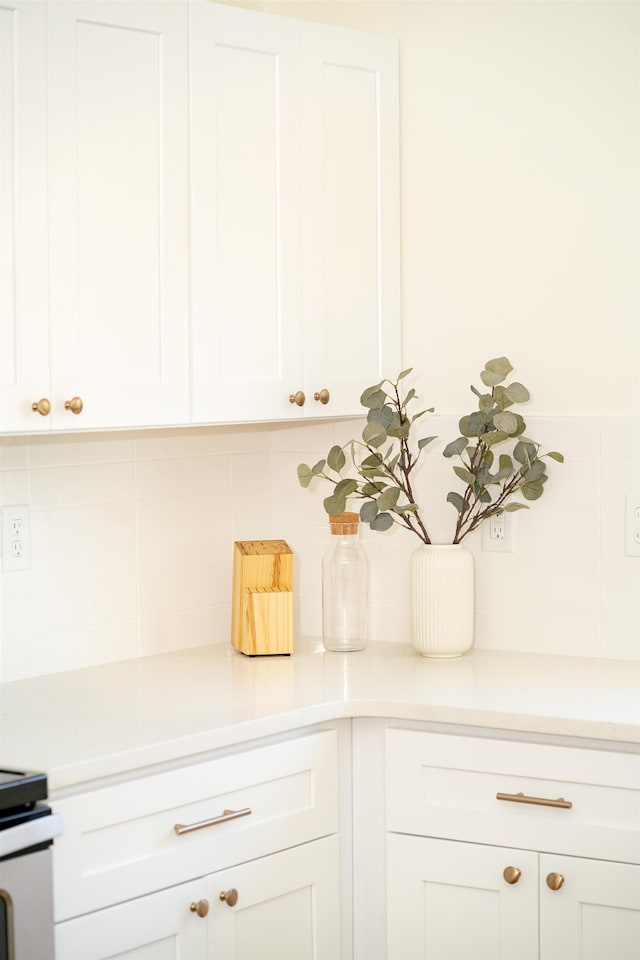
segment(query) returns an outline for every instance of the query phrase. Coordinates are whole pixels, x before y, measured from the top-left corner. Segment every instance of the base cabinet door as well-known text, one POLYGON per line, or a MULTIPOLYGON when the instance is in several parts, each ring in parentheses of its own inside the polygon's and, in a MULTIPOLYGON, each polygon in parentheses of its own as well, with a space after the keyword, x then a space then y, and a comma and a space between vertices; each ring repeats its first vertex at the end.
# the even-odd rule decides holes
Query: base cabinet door
POLYGON ((333 836, 314 841, 192 881, 59 923, 56 927, 56 960, 340 960, 339 840, 333 836))
POLYGON ((216 874, 208 879, 210 910, 208 957, 212 960, 337 960, 341 955, 338 839, 334 836, 316 841, 246 864, 216 874))
POLYGON ((207 947, 206 924, 191 907, 203 899, 205 884, 202 879, 180 885, 103 910, 57 924, 55 932, 56 960, 150 960, 205 960, 207 947))
POLYGON ((552 855, 540 855, 540 932, 542 960, 636 960, 640 955, 640 866, 636 865, 552 855))
POLYGON ((388 960, 538 960, 537 877, 537 855, 531 852, 427 838, 390 834, 388 840, 388 960), (517 882, 507 882, 504 871, 510 866, 520 873, 506 873, 511 877, 518 877, 517 882))

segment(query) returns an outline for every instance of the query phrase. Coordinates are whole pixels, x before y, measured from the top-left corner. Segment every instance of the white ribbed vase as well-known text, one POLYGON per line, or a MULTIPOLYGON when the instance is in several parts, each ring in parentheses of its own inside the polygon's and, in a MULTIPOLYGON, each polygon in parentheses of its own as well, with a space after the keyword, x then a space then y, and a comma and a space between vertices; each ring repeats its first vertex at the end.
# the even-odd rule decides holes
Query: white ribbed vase
POLYGON ((411 610, 411 641, 421 655, 434 658, 451 658, 460 656, 472 647, 474 636, 474 557, 462 544, 449 545, 422 545, 411 556, 410 598, 411 610))

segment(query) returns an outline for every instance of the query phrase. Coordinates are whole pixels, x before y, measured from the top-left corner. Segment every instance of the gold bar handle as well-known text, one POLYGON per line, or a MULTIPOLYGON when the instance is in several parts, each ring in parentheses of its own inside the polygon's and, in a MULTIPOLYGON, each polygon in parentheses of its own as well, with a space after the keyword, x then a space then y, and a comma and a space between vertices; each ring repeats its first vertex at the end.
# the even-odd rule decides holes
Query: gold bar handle
POLYGON ((198 830, 243 817, 251 815, 252 811, 250 808, 245 808, 236 811, 224 809, 223 814, 216 817, 190 824, 175 824, 174 828, 176 835, 183 835, 198 830))
POLYGON ((572 809, 572 802, 568 801, 561 797, 557 799, 551 799, 528 796, 521 792, 517 794, 499 793, 496 794, 496 799, 504 801, 545 806, 556 808, 568 809, 572 809))

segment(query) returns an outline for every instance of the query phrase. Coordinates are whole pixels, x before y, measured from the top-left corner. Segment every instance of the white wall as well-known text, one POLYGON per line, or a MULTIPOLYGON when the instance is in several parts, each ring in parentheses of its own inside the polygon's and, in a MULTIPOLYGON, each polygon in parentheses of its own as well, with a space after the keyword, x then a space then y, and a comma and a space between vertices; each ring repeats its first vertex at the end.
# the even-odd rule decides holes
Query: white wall
MULTIPOLYGON (((425 400, 439 410, 430 431, 442 437, 419 477, 419 493, 436 539, 449 539, 454 511, 445 502, 452 468, 439 454, 472 399, 468 389, 487 358, 506 352, 533 393, 528 434, 567 455, 565 466, 551 465, 546 494, 529 512, 517 515, 515 554, 483 554, 478 537, 468 542, 477 559, 477 647, 640 659, 640 560, 623 555, 624 493, 640 490, 639 309, 638 3, 632 2, 340 2, 264 2, 265 8, 399 36, 401 67, 402 226, 404 362, 421 373, 416 383, 425 400)), ((299 489, 294 470, 300 460, 313 461, 360 429, 358 422, 246 428, 221 428, 0 440, 0 503, 31 503, 33 562, 30 572, 2 574, 0 594, 0 679, 4 680, 228 639, 232 540, 283 536, 296 553, 296 618, 299 632, 320 631, 320 560, 328 538, 321 494, 299 489)), ((372 562, 374 638, 405 642, 408 638, 408 555, 418 542, 400 530, 364 537, 372 562)))

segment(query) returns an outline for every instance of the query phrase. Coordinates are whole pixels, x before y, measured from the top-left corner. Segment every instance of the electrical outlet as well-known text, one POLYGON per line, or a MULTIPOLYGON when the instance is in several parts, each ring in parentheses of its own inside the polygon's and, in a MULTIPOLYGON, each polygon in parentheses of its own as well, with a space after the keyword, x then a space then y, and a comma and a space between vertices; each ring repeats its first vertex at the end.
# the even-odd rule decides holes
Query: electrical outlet
POLYGON ((30 566, 30 509, 28 505, 14 505, 2 507, 2 533, 1 537, 2 553, 2 572, 8 572, 28 570, 30 566))
POLYGON ((500 552, 514 552, 514 528, 515 522, 513 513, 508 514, 504 512, 499 515, 492 516, 484 522, 481 529, 482 535, 482 549, 485 551, 500 552))
POLYGON ((634 496, 628 494, 625 499, 625 553, 627 556, 640 557, 640 493, 634 496))

